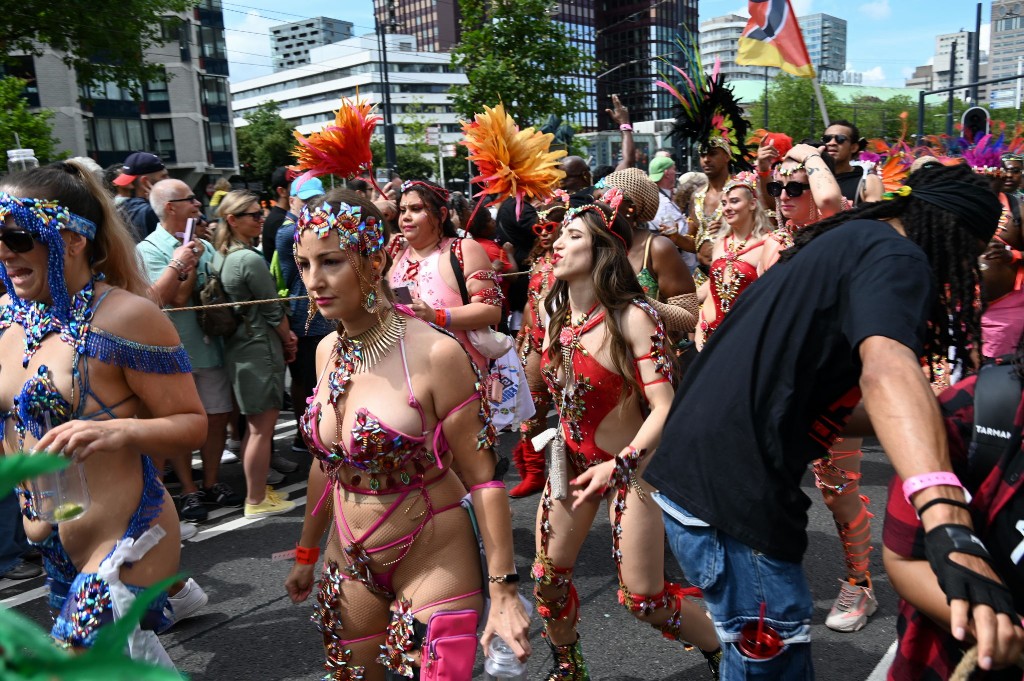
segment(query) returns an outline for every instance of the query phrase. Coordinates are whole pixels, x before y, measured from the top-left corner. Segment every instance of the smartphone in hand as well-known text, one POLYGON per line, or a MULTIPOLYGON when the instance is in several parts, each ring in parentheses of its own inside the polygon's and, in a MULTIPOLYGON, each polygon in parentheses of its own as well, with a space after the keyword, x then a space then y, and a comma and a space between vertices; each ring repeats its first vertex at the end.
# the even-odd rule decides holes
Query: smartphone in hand
POLYGON ((406 305, 412 305, 412 297, 410 289, 408 286, 398 286, 392 288, 396 300, 400 303, 406 305))
POLYGON ((194 234, 195 218, 188 218, 186 223, 183 240, 182 244, 187 244, 194 240, 194 234))

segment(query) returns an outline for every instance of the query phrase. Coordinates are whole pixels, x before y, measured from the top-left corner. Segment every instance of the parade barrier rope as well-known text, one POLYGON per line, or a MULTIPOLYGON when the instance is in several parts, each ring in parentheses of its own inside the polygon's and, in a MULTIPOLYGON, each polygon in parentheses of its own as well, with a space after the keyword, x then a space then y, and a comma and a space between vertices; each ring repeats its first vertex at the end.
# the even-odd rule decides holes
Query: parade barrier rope
MULTIPOLYGON (((978 650, 976 645, 966 652, 964 656, 950 677, 950 681, 968 681, 977 669, 978 655, 978 650)), ((1024 668, 1024 654, 1017 661, 1017 666, 1024 668)))

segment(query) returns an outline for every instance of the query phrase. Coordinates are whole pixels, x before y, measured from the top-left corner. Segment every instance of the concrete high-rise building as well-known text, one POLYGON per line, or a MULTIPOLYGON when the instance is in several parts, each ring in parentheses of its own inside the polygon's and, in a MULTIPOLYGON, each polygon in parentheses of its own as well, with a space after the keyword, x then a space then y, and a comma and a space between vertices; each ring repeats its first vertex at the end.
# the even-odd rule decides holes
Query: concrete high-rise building
MULTIPOLYGON (((997 78, 1024 74, 1024 3, 1016 0, 992 0, 990 45, 988 51, 990 56, 988 77, 997 78)), ((993 108, 1013 107, 1019 108, 1021 101, 1021 90, 1024 86, 1019 80, 990 85, 988 100, 993 108)), ((986 101, 985 97, 978 96, 982 101, 986 101)))
POLYGON ((847 23, 845 19, 822 13, 797 17, 810 58, 821 83, 843 83, 843 73, 846 69, 847 43, 847 23))
POLYGON ((700 32, 699 36, 701 57, 706 70, 712 69, 717 59, 720 63, 720 68, 727 82, 739 80, 763 79, 767 76, 770 80, 780 72, 778 68, 772 67, 741 65, 737 63, 738 42, 748 20, 745 16, 731 14, 709 19, 700 23, 700 32))
MULTIPOLYGON (((906 80, 907 88, 939 89, 971 82, 971 60, 976 48, 978 36, 974 31, 960 31, 955 33, 939 35, 935 40, 935 52, 932 64, 917 67, 911 77, 906 80)), ((978 80, 983 80, 989 77, 990 67, 986 51, 981 51, 980 58, 978 80)), ((978 88, 979 103, 986 104, 988 99, 988 86, 982 86, 978 88)), ((968 100, 970 90, 966 89, 954 91, 954 96, 968 100)))
POLYGON ((273 67, 275 72, 310 63, 309 52, 310 48, 334 43, 351 38, 353 34, 353 23, 321 16, 272 27, 270 33, 273 67))
MULTIPOLYGON (((618 93, 634 120, 652 120, 674 116, 673 99, 667 92, 655 91, 652 84, 660 72, 671 71, 662 59, 679 64, 682 57, 675 41, 680 35, 697 34, 697 0, 677 0, 654 2, 639 8, 634 0, 563 0, 554 6, 552 17, 565 28, 569 44, 576 46, 600 62, 604 70, 595 76, 571 76, 586 92, 585 109, 568 118, 587 131, 611 125, 603 111, 610 106, 610 96, 618 93)), ((426 0, 374 0, 375 15, 378 22, 389 30, 414 36, 423 51, 448 51, 458 43, 460 14, 457 0, 434 2, 426 0)), ((530 121, 525 124, 542 124, 544 121, 530 121)))
POLYGON ((123 162, 130 153, 143 150, 159 154, 172 175, 195 187, 205 189, 204 181, 236 173, 237 160, 227 79, 228 67, 221 0, 200 0, 194 10, 164 17, 159 21, 165 43, 144 47, 146 61, 163 66, 165 76, 143 85, 139 96, 110 82, 87 86, 78 82, 74 71, 63 64, 62 54, 46 47, 40 56, 21 56, 12 67, 0 69, 4 73, 26 79, 31 84, 25 94, 31 108, 53 111, 52 126, 58 149, 72 156, 89 156, 103 166, 123 162))

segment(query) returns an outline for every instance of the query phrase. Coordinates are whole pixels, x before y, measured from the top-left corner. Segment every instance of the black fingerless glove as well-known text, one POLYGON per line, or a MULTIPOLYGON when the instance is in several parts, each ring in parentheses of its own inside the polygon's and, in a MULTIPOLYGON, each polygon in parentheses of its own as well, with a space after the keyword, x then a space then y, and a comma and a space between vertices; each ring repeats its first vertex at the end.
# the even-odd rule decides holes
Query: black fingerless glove
POLYGON ((982 604, 990 606, 998 613, 1004 613, 1016 619, 1013 599, 1007 587, 953 561, 950 556, 956 552, 981 558, 991 566, 993 560, 981 540, 967 526, 956 524, 943 524, 926 533, 924 537, 924 545, 927 558, 949 603, 953 599, 965 600, 972 604, 982 604))

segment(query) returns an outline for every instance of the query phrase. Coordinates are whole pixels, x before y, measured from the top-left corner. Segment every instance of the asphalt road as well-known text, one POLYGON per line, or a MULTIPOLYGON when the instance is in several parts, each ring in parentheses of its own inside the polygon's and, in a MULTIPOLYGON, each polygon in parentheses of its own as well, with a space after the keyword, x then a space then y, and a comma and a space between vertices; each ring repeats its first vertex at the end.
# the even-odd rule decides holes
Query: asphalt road
MULTIPOLYGON (((280 487, 301 505, 289 515, 247 522, 239 509, 217 512, 183 548, 182 569, 197 580, 211 597, 208 606, 196 617, 180 623, 161 638, 175 664, 192 679, 215 681, 309 680, 322 678, 322 651, 319 635, 310 621, 312 602, 296 606, 287 598, 282 585, 291 563, 271 561, 271 553, 292 549, 300 531, 309 455, 289 452, 295 423, 286 411, 278 425, 277 450, 301 465, 280 487)), ((865 449, 863 492, 871 498, 876 517, 871 567, 880 607, 865 629, 853 634, 839 634, 824 627, 824 619, 838 590, 844 563, 835 527, 808 472, 803 487, 813 500, 809 528, 811 544, 804 563, 815 599, 813 657, 818 679, 868 680, 895 639, 895 596, 881 567, 880 540, 886 485, 892 469, 877 446, 865 449)), ((577 565, 576 583, 582 605, 581 642, 593 679, 610 681, 710 679, 702 656, 663 639, 658 631, 637 622, 616 601, 617 582, 611 556, 611 537, 605 513, 600 513, 577 565)), ((10 607, 49 627, 42 578, 17 583, 0 579, 0 607, 10 607)), ((512 501, 516 561, 525 577, 534 553, 533 522, 539 496, 512 501)), ((529 679, 541 678, 552 661, 535 615, 530 637, 535 651, 529 662, 529 679)), ((223 479, 243 490, 241 465, 224 466, 223 479)), ((508 456, 515 437, 507 433, 501 437, 500 450, 508 456)), ((671 559, 666 572, 673 581, 682 578, 678 567, 671 559)), ((521 592, 531 598, 531 584, 524 579, 521 592)), ((482 678, 482 659, 479 654, 476 678, 482 678)), ((514 472, 509 477, 510 487, 518 480, 514 472)), ((732 474, 723 466, 722 475, 732 474)))

